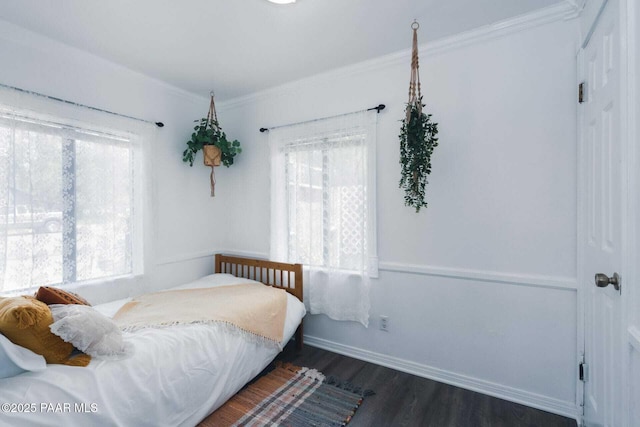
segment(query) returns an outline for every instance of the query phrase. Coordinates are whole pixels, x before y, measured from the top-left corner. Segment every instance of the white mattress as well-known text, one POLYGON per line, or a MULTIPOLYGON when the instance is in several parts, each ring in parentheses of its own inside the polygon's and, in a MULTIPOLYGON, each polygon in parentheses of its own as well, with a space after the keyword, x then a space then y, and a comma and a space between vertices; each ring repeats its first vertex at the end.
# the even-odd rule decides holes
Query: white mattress
MULTIPOLYGON (((195 324, 143 330, 125 334, 125 340, 133 344, 135 352, 130 358, 118 361, 93 360, 87 368, 81 368, 58 365, 48 365, 45 371, 24 373, 15 377, 0 380, 0 404, 15 403, 22 412, 0 412, 0 426, 159 426, 194 426, 208 414, 219 407, 274 359, 279 350, 246 339, 240 334, 230 333, 211 325, 195 324), (32 412, 24 412, 25 408, 36 410, 32 412)), ((283 346, 290 339, 305 313, 304 304, 287 293, 287 311, 284 329, 283 346)), ((174 289, 197 288, 246 283, 248 279, 240 279, 227 274, 214 274, 174 289)), ((94 307, 105 315, 112 316, 129 298, 94 307)))

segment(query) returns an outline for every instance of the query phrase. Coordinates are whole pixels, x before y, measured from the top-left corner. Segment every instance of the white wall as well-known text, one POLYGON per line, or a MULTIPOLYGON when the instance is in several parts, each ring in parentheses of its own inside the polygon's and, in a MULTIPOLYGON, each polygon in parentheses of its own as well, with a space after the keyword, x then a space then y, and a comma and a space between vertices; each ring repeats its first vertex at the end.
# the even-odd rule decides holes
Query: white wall
POLYGON ((237 196, 229 201, 229 250, 266 254, 269 249, 269 168, 268 135, 258 133, 258 127, 278 125, 353 111, 383 103, 388 107, 379 115, 377 168, 378 239, 381 273, 372 290, 371 326, 367 329, 358 324, 333 321, 322 315, 305 318, 307 342, 398 368, 455 383, 564 414, 575 415, 576 345, 576 79, 577 21, 527 22, 520 30, 485 29, 424 47, 421 54, 421 76, 427 109, 439 124, 441 145, 435 151, 428 193, 429 208, 419 214, 403 205, 403 194, 398 188, 400 169, 397 137, 406 100, 409 71, 408 51, 222 104, 225 129, 243 142, 245 149, 227 184, 237 196), (390 333, 378 330, 378 315, 390 317, 390 333))
POLYGON ((148 255, 144 277, 120 280, 105 287, 92 287, 84 289, 82 293, 95 303, 187 281, 211 272, 213 263, 208 255, 222 247, 223 242, 226 200, 234 196, 228 190, 223 172, 219 174, 219 187, 215 200, 209 197, 209 170, 200 164, 190 168, 181 161, 182 152, 192 130, 193 120, 206 115, 209 99, 187 93, 99 58, 50 40, 0 20, 0 83, 46 94, 120 113, 166 123, 165 127, 158 130, 150 144, 153 155, 153 168, 152 223, 149 228, 151 246, 145 248, 148 255))

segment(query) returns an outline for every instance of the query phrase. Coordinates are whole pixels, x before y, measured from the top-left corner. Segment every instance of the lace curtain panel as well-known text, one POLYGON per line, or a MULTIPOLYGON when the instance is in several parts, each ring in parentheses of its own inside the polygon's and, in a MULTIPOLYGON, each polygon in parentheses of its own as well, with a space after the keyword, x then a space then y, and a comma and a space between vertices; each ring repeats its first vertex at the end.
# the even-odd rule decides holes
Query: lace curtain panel
POLYGON ((336 320, 358 321, 367 327, 369 314, 370 260, 376 259, 375 218, 375 141, 376 113, 362 112, 269 130, 271 156, 272 197, 271 220, 271 259, 305 264, 305 298, 312 314, 325 314, 336 320))
POLYGON ((15 95, 5 91, 0 93, 0 292, 23 291, 43 285, 55 285, 124 275, 133 273, 137 222, 134 217, 136 210, 134 199, 135 180, 134 174, 138 144, 135 134, 103 128, 103 124, 79 122, 66 116, 59 117, 41 112, 45 110, 65 111, 49 102, 34 101, 27 95, 15 95), (37 111, 15 107, 33 103, 37 111))

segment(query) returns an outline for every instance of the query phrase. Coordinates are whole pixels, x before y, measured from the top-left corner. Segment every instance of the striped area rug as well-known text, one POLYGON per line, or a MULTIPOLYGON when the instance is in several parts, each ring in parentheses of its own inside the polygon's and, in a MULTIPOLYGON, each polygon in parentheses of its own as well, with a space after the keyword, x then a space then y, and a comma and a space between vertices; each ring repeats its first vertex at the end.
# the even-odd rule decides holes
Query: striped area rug
POLYGON ((243 389, 221 407, 200 423, 199 427, 243 426, 251 427, 264 426, 344 426, 349 422, 366 394, 371 392, 362 393, 359 389, 344 385, 332 378, 327 378, 318 371, 289 364, 278 364, 275 369, 243 389))

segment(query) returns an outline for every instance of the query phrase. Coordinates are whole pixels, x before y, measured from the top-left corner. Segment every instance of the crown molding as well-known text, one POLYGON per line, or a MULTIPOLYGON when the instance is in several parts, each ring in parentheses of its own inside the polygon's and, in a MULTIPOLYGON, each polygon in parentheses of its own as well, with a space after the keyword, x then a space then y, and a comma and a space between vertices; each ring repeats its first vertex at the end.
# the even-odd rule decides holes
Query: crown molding
MULTIPOLYGON (((505 20, 423 44, 419 46, 419 55, 424 58, 494 39, 506 36, 553 22, 572 19, 577 16, 581 10, 578 4, 586 2, 583 0, 565 0, 557 4, 505 20)), ((409 63, 411 55, 411 48, 397 52, 332 70, 243 96, 220 102, 217 105, 219 109, 232 109, 269 97, 280 96, 294 92, 303 85, 316 85, 353 75, 367 73, 399 64, 409 63)))
POLYGON ((572 8, 572 12, 568 13, 565 19, 571 19, 580 16, 586 5, 587 1, 588 0, 564 0, 565 3, 571 8, 572 8))

